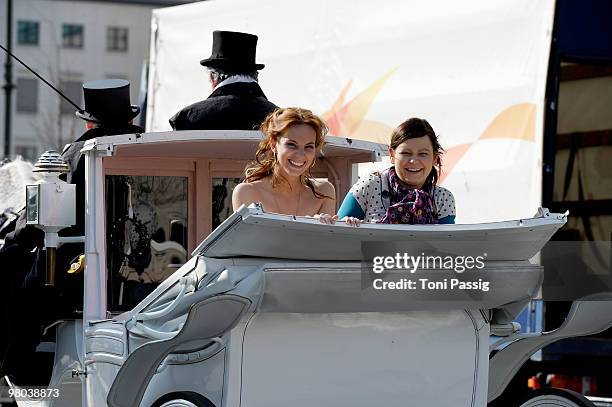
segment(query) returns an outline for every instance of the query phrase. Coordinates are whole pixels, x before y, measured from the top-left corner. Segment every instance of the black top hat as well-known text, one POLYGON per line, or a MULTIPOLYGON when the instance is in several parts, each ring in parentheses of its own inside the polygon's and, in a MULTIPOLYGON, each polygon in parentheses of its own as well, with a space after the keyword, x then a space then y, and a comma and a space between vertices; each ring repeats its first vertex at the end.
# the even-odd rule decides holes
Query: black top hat
POLYGON ((259 70, 263 69, 265 64, 255 64, 256 48, 258 36, 246 33, 226 31, 213 31, 213 40, 212 53, 210 57, 200 61, 201 65, 213 68, 219 68, 231 70, 259 70))
POLYGON ((96 123, 107 124, 126 124, 141 112, 139 106, 130 105, 129 84, 128 80, 118 79, 107 79, 90 81, 83 84, 83 90, 85 106, 84 110, 76 112, 76 115, 82 119, 96 123))

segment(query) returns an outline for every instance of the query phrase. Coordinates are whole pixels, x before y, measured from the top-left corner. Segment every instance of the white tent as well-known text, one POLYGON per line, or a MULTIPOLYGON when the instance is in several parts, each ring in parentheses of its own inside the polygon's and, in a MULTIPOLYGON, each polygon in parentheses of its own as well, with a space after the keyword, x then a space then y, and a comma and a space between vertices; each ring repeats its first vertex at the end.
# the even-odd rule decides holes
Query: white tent
POLYGON ((147 123, 148 130, 169 129, 168 119, 182 107, 206 97, 210 91, 206 73, 198 61, 210 55, 213 30, 230 30, 250 32, 259 35, 257 61, 266 64, 259 80, 266 95, 279 106, 299 106, 311 109, 325 118, 333 135, 387 142, 391 129, 409 117, 423 117, 431 123, 446 150, 442 184, 456 194, 458 222, 479 222, 532 216, 541 202, 541 166, 543 127, 543 108, 554 8, 554 1, 497 1, 475 0, 462 3, 440 0, 430 2, 381 0, 375 3, 368 1, 317 0, 309 2, 225 0, 209 1, 154 11, 147 123))

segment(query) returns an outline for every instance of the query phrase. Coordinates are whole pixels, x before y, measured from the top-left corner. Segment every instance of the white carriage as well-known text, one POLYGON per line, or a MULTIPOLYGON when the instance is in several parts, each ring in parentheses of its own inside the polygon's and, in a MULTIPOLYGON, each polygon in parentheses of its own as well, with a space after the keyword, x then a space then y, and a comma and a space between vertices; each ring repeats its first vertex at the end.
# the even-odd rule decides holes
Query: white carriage
MULTIPOLYGON (((57 328, 54 369, 49 388, 58 388, 62 397, 46 399, 45 405, 124 406, 267 406, 358 405, 483 406, 500 395, 521 364, 540 347, 558 338, 599 332, 612 325, 612 312, 607 302, 576 302, 564 326, 548 334, 520 335, 512 321, 527 301, 537 295, 543 271, 532 259, 565 220, 565 216, 540 210, 534 218, 482 224, 432 225, 363 225, 357 229, 340 222, 330 227, 314 219, 265 213, 260 206, 244 207, 223 219, 221 225, 212 231, 213 217, 218 216, 219 196, 213 197, 213 185, 228 186, 227 181, 239 177, 261 136, 258 132, 205 131, 201 132, 150 133, 99 138, 86 143, 86 221, 83 320, 64 320, 57 328), (363 242, 400 242, 418 253, 433 245, 457 253, 471 245, 488 254, 484 272, 492 290, 473 295, 461 290, 391 290, 379 293, 367 284, 362 247, 363 242), (181 191, 183 210, 159 203, 154 209, 165 236, 180 236, 150 243, 155 255, 164 250, 173 252, 153 274, 112 264, 113 242, 107 236, 116 219, 106 217, 115 201, 113 177, 151 177, 168 181, 163 188, 181 191), (154 288, 145 298, 126 311, 125 290, 130 275, 154 288), (193 253, 183 266, 174 264, 182 255, 193 253), (492 342, 491 333, 506 336, 492 342), (179 234, 171 230, 180 223, 179 234)), ((330 137, 313 175, 330 179, 341 199, 353 183, 355 163, 376 161, 385 153, 384 145, 330 137)), ((129 212, 145 214, 145 203, 137 210, 135 191, 128 189, 129 212)))

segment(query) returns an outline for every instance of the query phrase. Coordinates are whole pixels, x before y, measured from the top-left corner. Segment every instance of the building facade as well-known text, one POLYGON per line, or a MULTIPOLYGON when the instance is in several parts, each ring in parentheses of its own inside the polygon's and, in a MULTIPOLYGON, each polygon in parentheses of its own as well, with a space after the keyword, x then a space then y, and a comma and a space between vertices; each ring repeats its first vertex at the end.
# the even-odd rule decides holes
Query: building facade
MULTIPOLYGON (((96 79, 113 78, 130 80, 132 104, 137 104, 141 82, 149 51, 151 13, 153 9, 191 2, 182 0, 114 0, 99 1, 71 0, 13 0, 12 23, 12 37, 13 53, 51 83, 61 90, 78 105, 83 106, 81 86, 83 82, 96 79)), ((20 155, 29 160, 35 160, 39 154, 48 149, 61 150, 65 144, 79 136, 84 130, 83 121, 75 117, 74 113, 76 109, 16 61, 13 61, 12 82, 15 87, 12 93, 11 157, 20 155)), ((0 0, 0 43, 7 45, 7 0, 0 0)), ((0 98, 1 159, 4 151, 5 94, 3 91, 0 98)), ((0 52, 2 67, 2 85, 6 85, 5 74, 6 53, 0 52)))

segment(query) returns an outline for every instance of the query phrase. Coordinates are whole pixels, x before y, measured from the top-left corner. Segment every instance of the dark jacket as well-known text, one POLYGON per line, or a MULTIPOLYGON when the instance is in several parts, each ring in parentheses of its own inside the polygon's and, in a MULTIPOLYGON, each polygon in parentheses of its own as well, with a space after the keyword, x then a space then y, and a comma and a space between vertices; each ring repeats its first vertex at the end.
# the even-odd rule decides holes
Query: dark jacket
POLYGON ((173 116, 169 121, 173 129, 178 130, 257 130, 266 116, 278 107, 274 104, 268 101, 258 84, 253 82, 248 83, 240 82, 222 86, 215 89, 207 99, 193 104, 184 108, 173 116))
MULTIPOLYGON (((85 169, 84 158, 80 151, 87 140, 108 135, 119 134, 140 133, 145 130, 137 126, 126 125, 112 130, 101 128, 88 129, 79 139, 67 146, 62 154, 63 159, 68 163, 70 170, 65 179, 68 183, 76 184, 76 225, 60 231, 60 236, 84 236, 85 190, 85 169)), ((2 268, 19 275, 18 269, 23 273, 28 271, 31 263, 30 259, 32 250, 43 245, 44 233, 34 226, 26 225, 25 210, 22 210, 15 224, 15 229, 6 235, 4 247, 0 248, 0 263, 2 268)))
POLYGON ((107 129, 103 127, 99 127, 88 130, 80 137, 65 148, 62 156, 69 166, 70 170, 65 180, 68 182, 76 185, 76 215, 77 225, 64 230, 60 235, 65 236, 78 236, 84 234, 85 187, 85 160, 83 155, 80 151, 83 147, 86 141, 96 138, 111 135, 138 133, 143 133, 144 129, 138 126, 128 124, 122 127, 111 129, 107 129))
MULTIPOLYGON (((22 210, 15 223, 15 229, 6 235, 5 244, 0 249, 0 326, 4 327, 0 338, 0 377, 6 374, 12 374, 18 379, 31 379, 31 367, 37 363, 33 355, 40 338, 41 328, 81 307, 83 285, 82 274, 69 278, 65 273, 73 256, 83 253, 83 244, 65 244, 57 250, 56 272, 58 289, 42 287, 44 276, 44 258, 40 249, 44 244, 44 234, 41 230, 30 225, 26 225, 25 210, 22 210)), ((67 178, 69 182, 76 184, 76 217, 77 225, 59 232, 63 236, 76 236, 84 234, 85 185, 84 171, 85 173, 84 158, 80 152, 85 141, 98 137, 114 134, 140 133, 144 130, 138 126, 127 125, 117 129, 96 128, 89 130, 64 150, 63 157, 71 167, 67 178)))

